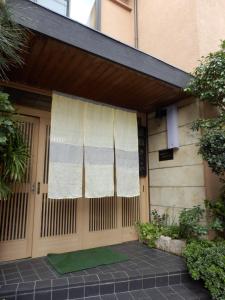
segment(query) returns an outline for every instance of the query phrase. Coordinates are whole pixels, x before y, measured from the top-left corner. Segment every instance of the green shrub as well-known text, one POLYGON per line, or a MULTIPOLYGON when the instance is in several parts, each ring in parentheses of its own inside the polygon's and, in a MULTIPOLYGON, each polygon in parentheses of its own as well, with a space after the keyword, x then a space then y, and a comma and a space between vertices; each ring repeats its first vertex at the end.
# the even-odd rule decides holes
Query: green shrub
POLYGON ((161 234, 161 230, 157 225, 150 223, 137 223, 136 226, 140 240, 148 244, 149 247, 155 247, 155 243, 158 238, 159 238, 161 234))
POLYGON ((162 235, 170 237, 173 239, 179 239, 180 237, 180 229, 179 225, 175 224, 171 224, 173 225, 169 225, 162 227, 162 235))
POLYGON ((219 233, 223 232, 225 235, 225 196, 224 194, 220 194, 222 195, 215 201, 212 201, 206 200, 205 203, 207 209, 212 220, 212 225, 211 223, 210 228, 219 232, 219 233))
POLYGON ((203 213, 206 211, 199 206, 194 206, 194 207, 190 209, 186 209, 186 208, 181 211, 179 218, 180 234, 181 238, 189 239, 192 238, 207 234, 208 230, 207 226, 202 226, 204 225, 199 224, 203 217, 203 213))
POLYGON ((23 138, 22 133, 19 126, 19 122, 15 119, 14 110, 9 99, 9 95, 5 93, 0 92, 0 199, 5 199, 10 194, 11 190, 11 182, 15 182, 22 181, 23 177, 25 173, 26 169, 27 160, 29 156, 28 149, 26 143, 23 138))
POLYGON ((159 227, 160 229, 162 226, 166 226, 166 225, 168 221, 168 215, 165 213, 161 215, 160 215, 156 209, 153 209, 151 212, 152 218, 151 223, 152 223, 159 227))
POLYGON ((225 241, 219 242, 215 242, 203 240, 196 240, 189 243, 184 251, 184 255, 186 259, 188 269, 191 275, 195 280, 202 279, 205 283, 205 285, 209 290, 213 298, 219 300, 225 300, 225 241))

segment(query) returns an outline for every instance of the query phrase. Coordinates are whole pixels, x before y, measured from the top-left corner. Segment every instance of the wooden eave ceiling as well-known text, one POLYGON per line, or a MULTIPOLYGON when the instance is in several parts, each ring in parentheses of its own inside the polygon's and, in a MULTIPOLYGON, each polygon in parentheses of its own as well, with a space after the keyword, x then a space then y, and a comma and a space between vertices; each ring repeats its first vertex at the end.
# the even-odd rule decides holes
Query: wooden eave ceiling
MULTIPOLYGON (((34 30, 30 30, 29 34, 27 50, 24 54, 24 67, 13 69, 7 74, 10 81, 46 90, 50 92, 54 90, 73 95, 115 105, 143 111, 152 111, 155 107, 167 105, 186 96, 180 87, 174 85, 126 66, 121 63, 117 63, 99 55, 74 46, 34 30)), ((53 13, 46 10, 49 15, 53 13)), ((40 8, 45 11, 45 8, 40 8)))

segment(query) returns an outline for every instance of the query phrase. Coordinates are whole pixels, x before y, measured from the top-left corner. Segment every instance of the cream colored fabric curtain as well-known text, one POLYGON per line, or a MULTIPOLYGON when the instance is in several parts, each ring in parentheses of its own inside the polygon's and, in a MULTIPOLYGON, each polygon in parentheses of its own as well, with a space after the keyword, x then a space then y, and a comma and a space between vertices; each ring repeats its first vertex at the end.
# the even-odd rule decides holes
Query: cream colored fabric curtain
POLYGON ((82 181, 83 159, 83 122, 84 102, 60 94, 54 93, 52 101, 51 122, 50 147, 49 170, 48 197, 53 199, 76 198, 82 197, 82 181))
POLYGON ((123 110, 116 109, 115 112, 114 128, 115 148, 116 175, 116 180, 117 196, 122 197, 132 197, 140 195, 139 178, 139 168, 138 145, 137 118, 136 113, 131 112, 123 110))
POLYGON ((114 109, 110 107, 87 102, 85 103, 84 122, 84 150, 85 164, 84 162, 85 170, 85 198, 97 198, 101 197, 114 196, 114 145, 113 136, 114 114, 114 109))
POLYGON ((78 198, 83 196, 84 189, 86 198, 93 198, 108 197, 116 195, 120 197, 132 197, 140 195, 139 184, 138 134, 137 131, 137 118, 136 113, 114 108, 104 105, 99 105, 92 102, 87 102, 54 92, 52 103, 51 123, 50 146, 48 197, 55 199, 78 198), (84 170, 84 188, 82 187, 83 183, 83 168, 84 170), (114 176, 116 180, 114 183, 114 176))

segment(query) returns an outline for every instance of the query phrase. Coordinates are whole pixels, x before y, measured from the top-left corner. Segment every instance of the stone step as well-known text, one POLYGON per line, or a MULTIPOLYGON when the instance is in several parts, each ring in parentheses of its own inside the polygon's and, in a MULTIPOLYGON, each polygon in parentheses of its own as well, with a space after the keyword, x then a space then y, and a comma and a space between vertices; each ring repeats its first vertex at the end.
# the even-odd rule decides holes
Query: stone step
POLYGON ((192 282, 192 283, 181 284, 177 285, 172 285, 163 287, 143 289, 125 292, 121 293, 117 293, 99 296, 84 298, 87 300, 148 300, 146 299, 153 300, 185 300, 183 299, 192 300, 210 300, 211 298, 207 290, 203 288, 201 283, 192 282))
POLYGON ((34 284, 31 282, 21 283, 16 286, 14 285, 6 285, 1 288, 0 299, 21 300, 57 300, 80 299, 100 300, 123 299, 151 299, 155 300, 160 299, 197 299, 210 299, 208 292, 203 287, 202 282, 195 282, 186 274, 175 274, 145 278, 143 277, 124 279, 120 277, 119 281, 110 279, 105 276, 104 282, 91 281, 91 274, 89 277, 89 282, 82 284, 80 282, 76 282, 77 277, 65 278, 61 278, 52 280, 38 281, 34 284))

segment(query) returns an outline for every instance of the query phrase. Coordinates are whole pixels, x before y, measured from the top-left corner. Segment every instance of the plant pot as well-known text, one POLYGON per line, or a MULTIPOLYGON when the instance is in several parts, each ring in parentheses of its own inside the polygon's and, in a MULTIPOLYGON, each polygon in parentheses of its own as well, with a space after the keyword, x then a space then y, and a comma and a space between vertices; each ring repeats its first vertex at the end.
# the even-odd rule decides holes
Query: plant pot
POLYGON ((156 248, 161 250, 165 251, 181 256, 185 247, 186 247, 186 241, 184 240, 173 239, 167 236, 163 236, 163 235, 158 239, 156 241, 156 248))

